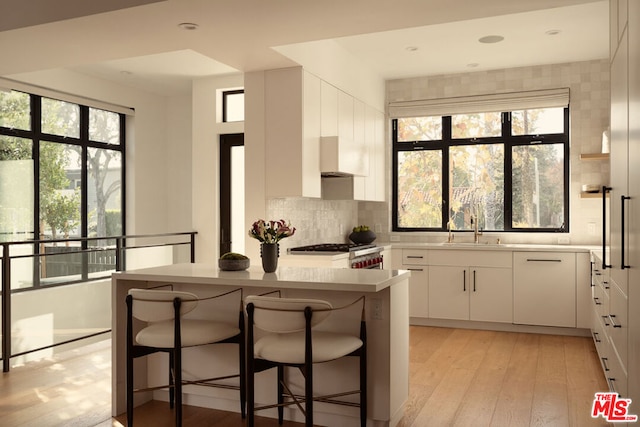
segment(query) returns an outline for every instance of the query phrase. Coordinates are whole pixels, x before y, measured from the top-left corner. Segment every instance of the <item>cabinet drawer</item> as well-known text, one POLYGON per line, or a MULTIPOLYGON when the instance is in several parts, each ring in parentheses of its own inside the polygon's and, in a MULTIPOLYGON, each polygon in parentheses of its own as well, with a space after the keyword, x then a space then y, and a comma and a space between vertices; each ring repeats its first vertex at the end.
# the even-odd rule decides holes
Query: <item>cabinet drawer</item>
POLYGON ((576 327, 577 323, 576 310, 576 253, 554 252, 514 252, 513 257, 514 289, 514 323, 545 326, 576 327))
POLYGON ((609 311, 609 333, 612 345, 619 358, 625 373, 627 369, 628 331, 628 312, 627 297, 619 290, 617 286, 613 286, 609 296, 610 300, 609 311))
POLYGON ((402 249, 402 265, 428 265, 429 258, 428 256, 429 252, 427 250, 411 249, 402 249))
MULTIPOLYGON (((601 319, 609 315, 609 296, 599 285, 593 288, 594 301, 594 305, 597 312, 601 319)), ((606 324, 609 323, 607 318, 606 324)))
POLYGON ((453 266, 478 266, 487 267, 512 268, 512 253, 508 251, 474 250, 432 250, 429 254, 429 260, 431 265, 453 266))
POLYGON ((628 396, 628 376, 617 356, 612 352, 611 356, 608 360, 609 364, 609 371, 605 373, 605 375, 610 391, 616 392, 624 397, 628 396))

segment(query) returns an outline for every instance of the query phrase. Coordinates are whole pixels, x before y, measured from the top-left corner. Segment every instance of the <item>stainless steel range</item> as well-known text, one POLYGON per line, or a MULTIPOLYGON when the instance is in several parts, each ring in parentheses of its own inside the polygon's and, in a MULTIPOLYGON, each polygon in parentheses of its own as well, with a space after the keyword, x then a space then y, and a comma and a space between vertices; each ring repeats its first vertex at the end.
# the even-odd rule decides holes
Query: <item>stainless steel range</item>
POLYGON ((290 252, 307 252, 340 253, 349 252, 349 263, 351 268, 379 269, 383 268, 383 258, 382 254, 383 248, 372 244, 340 243, 325 243, 292 248, 289 249, 290 252))

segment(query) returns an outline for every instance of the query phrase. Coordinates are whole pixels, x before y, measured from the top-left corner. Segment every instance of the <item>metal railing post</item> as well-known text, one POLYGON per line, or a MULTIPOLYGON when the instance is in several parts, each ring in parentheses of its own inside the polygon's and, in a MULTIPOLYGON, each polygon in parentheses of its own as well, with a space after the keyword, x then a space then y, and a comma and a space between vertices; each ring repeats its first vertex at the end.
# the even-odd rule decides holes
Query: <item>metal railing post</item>
POLYGON ((122 238, 118 237, 114 240, 116 240, 115 261, 115 270, 118 271, 122 271, 122 238))
POLYGON ((10 367, 11 349, 11 273, 10 269, 11 267, 10 256, 8 243, 2 243, 2 281, 1 285, 2 295, 2 350, 3 372, 9 372, 10 367))

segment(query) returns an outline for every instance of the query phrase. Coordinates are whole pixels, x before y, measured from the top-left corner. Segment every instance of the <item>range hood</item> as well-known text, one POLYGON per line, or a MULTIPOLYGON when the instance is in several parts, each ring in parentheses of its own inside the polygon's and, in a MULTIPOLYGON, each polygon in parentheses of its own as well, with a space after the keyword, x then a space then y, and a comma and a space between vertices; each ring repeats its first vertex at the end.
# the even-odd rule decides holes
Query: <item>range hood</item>
POLYGON ((320 138, 320 169, 322 177, 337 177, 360 176, 367 176, 369 172, 369 153, 366 145, 360 144, 346 138, 337 136, 324 136, 320 138))

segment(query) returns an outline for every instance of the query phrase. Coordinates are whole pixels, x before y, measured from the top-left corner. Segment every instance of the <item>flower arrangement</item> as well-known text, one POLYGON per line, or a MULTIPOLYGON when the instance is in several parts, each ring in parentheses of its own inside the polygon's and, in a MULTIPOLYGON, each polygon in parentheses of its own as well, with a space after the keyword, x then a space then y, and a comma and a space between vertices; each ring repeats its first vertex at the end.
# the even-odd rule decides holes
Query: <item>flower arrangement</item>
POLYGON ((253 223, 248 235, 263 243, 276 243, 285 238, 294 235, 295 231, 295 227, 291 227, 290 222, 285 222, 285 220, 273 221, 274 220, 266 221, 261 219, 253 223))

